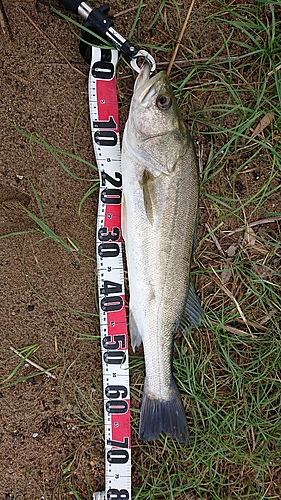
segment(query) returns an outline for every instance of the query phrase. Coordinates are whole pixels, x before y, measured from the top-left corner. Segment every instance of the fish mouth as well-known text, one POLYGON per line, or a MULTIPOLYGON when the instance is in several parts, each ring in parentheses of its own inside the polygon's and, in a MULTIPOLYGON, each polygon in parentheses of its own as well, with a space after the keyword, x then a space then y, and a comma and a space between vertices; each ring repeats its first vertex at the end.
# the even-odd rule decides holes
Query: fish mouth
POLYGON ((163 70, 150 78, 151 67, 149 63, 145 62, 143 67, 137 78, 135 85, 134 92, 137 99, 140 103, 145 105, 157 91, 155 85, 157 81, 163 79, 164 75, 167 76, 163 70))
POLYGON ((149 63, 148 62, 144 62, 144 64, 136 80, 135 85, 135 91, 136 91, 144 84, 150 79, 150 75, 151 67, 149 63))

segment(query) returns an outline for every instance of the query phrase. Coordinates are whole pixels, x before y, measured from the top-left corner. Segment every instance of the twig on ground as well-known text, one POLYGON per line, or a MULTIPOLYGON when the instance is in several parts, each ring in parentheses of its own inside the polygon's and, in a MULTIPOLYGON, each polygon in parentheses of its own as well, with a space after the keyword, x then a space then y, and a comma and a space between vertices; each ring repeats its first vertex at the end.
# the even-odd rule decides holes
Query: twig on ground
POLYGON ((70 61, 64 55, 52 42, 48 37, 36 24, 24 10, 20 7, 19 9, 34 27, 47 41, 51 46, 67 63, 71 69, 72 69, 87 79, 87 75, 82 72, 70 63, 70 61))
POLYGON ((215 276, 213 278, 218 285, 228 296, 234 303, 238 311, 243 322, 246 326, 250 334, 253 335, 251 331, 247 320, 238 302, 230 290, 225 286, 220 278, 212 266, 211 267, 213 272, 215 276))
POLYGON ((206 222, 205 225, 205 226, 208 232, 209 232, 209 236, 211 237, 217 248, 220 253, 224 256, 225 256, 225 253, 222 248, 217 238, 214 233, 214 232, 206 222))
POLYGON ((25 79, 19 76, 12 72, 11 73, 11 74, 15 79, 16 80, 24 85, 28 86, 26 85, 28 85, 28 81, 25 79))
MULTIPOLYGON (((187 47, 183 44, 179 43, 181 44, 178 45, 190 54, 196 59, 196 61, 198 60, 197 57, 196 53, 187 47)), ((175 39, 166 32, 160 29, 159 28, 159 33, 161 33, 170 41, 176 42, 175 41, 175 39)), ((175 66, 177 63, 177 61, 174 61, 175 66)), ((169 64, 167 61, 167 65, 169 64)), ((165 63, 160 63, 163 64, 165 63)), ((208 58, 207 60, 209 60, 208 58)))
POLYGON ((10 26, 7 15, 6 14, 2 0, 0 0, 0 25, 2 29, 4 36, 8 36, 12 41, 13 37, 12 32, 10 26))
POLYGON ((178 39, 169 64, 167 71, 167 75, 169 75, 172 67, 176 58, 184 33, 185 30, 192 11, 195 1, 196 0, 191 0, 191 4, 188 11, 178 39))
MULTIPOLYGON (((139 7, 140 6, 135 6, 130 8, 129 8, 122 11, 118 12, 117 13, 113 15, 113 18, 119 17, 120 16, 131 12, 138 9, 139 7)), ((142 8, 147 6, 147 4, 142 4, 141 7, 142 8)))
MULTIPOLYGON (((275 71, 279 71, 281 68, 281 63, 275 67, 275 71)), ((267 76, 270 76, 274 74, 274 70, 271 70, 268 74, 267 76)))
MULTIPOLYGON (((201 57, 203 58, 176 60, 175 59, 174 64, 182 68, 196 64, 203 62, 201 63, 212 61, 212 63, 221 62, 233 62, 239 60, 239 56, 227 57, 229 56, 219 56, 213 59, 209 57, 201 57)), ((164 61, 160 62, 157 62, 157 67, 165 67, 169 65, 169 63, 164 61)))
MULTIPOLYGON (((212 321, 211 320, 212 325, 216 327, 221 326, 221 328, 226 329, 224 330, 228 332, 237 335, 243 335, 249 336, 249 332, 233 327, 230 325, 225 324, 221 325, 219 325, 219 323, 212 321)), ((252 333, 251 335, 250 333, 251 337, 255 337, 252 333)))
POLYGON ((27 358, 25 360, 25 356, 24 356, 18 351, 14 348, 15 347, 10 346, 10 350, 11 350, 16 354, 23 359, 29 364, 43 372, 50 377, 51 377, 54 379, 56 379, 56 376, 51 373, 36 363, 27 358))
POLYGON ((248 223, 247 226, 243 226, 236 229, 232 231, 222 231, 220 232, 225 233, 226 236, 231 236, 236 233, 239 232, 245 231, 246 229, 250 227, 254 227, 258 225, 267 224, 279 221, 281 220, 281 216, 277 216, 275 217, 267 218, 252 222, 248 223))

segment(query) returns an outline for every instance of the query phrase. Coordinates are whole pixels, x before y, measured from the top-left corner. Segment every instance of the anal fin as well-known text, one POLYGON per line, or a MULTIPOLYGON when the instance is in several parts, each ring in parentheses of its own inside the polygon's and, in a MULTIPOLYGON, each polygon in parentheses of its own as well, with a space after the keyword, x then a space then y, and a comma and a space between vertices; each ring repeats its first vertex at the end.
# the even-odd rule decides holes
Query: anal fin
POLYGON ((199 302, 194 289, 192 281, 190 281, 188 292, 185 305, 183 309, 182 315, 180 319, 178 328, 182 333, 186 334, 191 327, 198 327, 204 317, 204 312, 199 302))
POLYGON ((135 352, 135 348, 140 346, 142 342, 142 338, 137 325, 135 319, 131 310, 130 309, 129 316, 129 328, 131 341, 131 345, 134 352, 135 352))

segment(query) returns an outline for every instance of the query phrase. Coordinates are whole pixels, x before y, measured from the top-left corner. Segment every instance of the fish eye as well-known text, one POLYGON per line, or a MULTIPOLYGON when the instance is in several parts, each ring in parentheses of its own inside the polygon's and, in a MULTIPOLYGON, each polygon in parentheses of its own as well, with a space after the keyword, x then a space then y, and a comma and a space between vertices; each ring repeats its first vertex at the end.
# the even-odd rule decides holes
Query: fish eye
POLYGON ((171 106, 172 100, 170 96, 168 95, 162 94, 157 97, 156 104, 159 109, 166 110, 171 106))

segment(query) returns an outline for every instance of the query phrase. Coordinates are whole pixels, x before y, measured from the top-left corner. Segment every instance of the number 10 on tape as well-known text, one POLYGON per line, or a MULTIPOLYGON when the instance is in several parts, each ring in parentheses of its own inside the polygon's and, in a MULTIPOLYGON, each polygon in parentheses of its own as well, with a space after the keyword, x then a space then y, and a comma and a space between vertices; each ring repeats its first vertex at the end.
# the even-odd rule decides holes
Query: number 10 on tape
POLYGON ((97 224, 97 260, 102 358, 104 397, 105 443, 105 500, 131 500, 131 453, 128 351, 128 334, 126 320, 124 280, 121 239, 121 214, 122 180, 117 95, 116 90, 115 71, 118 55, 118 51, 92 47, 92 59, 89 76, 89 101, 92 137, 100 178, 100 185, 97 224))

